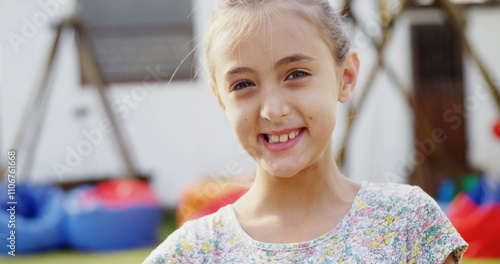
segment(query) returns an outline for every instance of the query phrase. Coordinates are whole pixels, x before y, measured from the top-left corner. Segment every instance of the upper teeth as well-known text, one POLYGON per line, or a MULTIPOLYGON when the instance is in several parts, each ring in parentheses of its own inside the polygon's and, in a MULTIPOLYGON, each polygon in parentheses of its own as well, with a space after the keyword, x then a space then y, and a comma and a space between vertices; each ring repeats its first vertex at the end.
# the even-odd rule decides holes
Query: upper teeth
POLYGON ((290 139, 294 139, 299 133, 299 131, 295 131, 288 134, 276 135, 268 135, 269 141, 269 143, 286 142, 290 139))

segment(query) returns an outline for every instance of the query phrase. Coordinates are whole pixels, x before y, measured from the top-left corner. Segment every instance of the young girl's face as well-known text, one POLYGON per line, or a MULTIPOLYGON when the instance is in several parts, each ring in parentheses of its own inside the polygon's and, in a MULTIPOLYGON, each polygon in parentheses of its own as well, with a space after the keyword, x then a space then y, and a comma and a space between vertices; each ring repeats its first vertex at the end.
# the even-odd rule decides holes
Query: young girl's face
POLYGON ((232 49, 225 49, 221 43, 231 42, 230 36, 221 35, 215 42, 215 76, 217 84, 213 89, 227 115, 240 144, 256 160, 260 167, 272 175, 280 177, 290 177, 319 161, 331 152, 331 136, 335 125, 336 103, 343 96, 339 85, 343 84, 342 75, 329 48, 312 25, 298 16, 281 12, 271 17, 267 18, 252 31, 242 42, 232 49))

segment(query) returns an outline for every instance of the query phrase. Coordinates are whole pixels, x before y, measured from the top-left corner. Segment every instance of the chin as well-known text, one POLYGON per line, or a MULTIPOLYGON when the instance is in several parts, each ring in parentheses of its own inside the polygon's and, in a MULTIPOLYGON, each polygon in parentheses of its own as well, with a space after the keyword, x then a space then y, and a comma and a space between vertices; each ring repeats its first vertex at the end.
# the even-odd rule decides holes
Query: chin
POLYGON ((300 172, 300 170, 297 166, 297 164, 294 164, 294 166, 287 166, 271 165, 267 164, 263 166, 261 166, 262 170, 266 172, 268 175, 273 177, 287 179, 285 178, 290 178, 296 175, 300 172))

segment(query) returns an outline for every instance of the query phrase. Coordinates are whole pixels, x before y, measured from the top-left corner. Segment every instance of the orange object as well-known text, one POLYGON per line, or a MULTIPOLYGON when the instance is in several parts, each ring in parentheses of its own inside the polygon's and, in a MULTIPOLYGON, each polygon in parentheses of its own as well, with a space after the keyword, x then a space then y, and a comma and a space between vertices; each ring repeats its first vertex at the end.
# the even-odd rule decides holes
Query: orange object
POLYGON ((228 180, 224 181, 210 178, 207 178, 187 188, 182 194, 179 206, 177 207, 176 218, 177 226, 180 227, 185 222, 189 220, 196 219, 203 216, 217 211, 221 207, 234 202, 246 192, 249 188, 251 180, 228 180))
POLYGON ((247 192, 247 189, 241 188, 234 188, 223 193, 218 197, 208 202, 202 209, 198 210, 194 216, 193 215, 193 219, 196 219, 216 212, 222 207, 226 205, 231 204, 237 201, 241 196, 247 192))

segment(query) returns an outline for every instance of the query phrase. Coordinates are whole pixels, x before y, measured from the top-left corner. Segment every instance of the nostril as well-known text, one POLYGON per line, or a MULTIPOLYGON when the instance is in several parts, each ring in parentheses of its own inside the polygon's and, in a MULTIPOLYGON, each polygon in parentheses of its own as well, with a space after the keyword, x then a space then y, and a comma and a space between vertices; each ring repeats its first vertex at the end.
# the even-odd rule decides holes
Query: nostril
POLYGON ((263 92, 261 94, 260 116, 265 119, 272 121, 281 121, 281 119, 287 116, 292 112, 292 108, 290 104, 289 100, 283 92, 278 89, 274 89, 268 88, 270 89, 263 89, 263 92))
POLYGON ((282 110, 282 114, 281 116, 283 117, 287 115, 291 112, 290 107, 288 105, 284 105, 282 110))
POLYGON ((283 118, 289 115, 291 111, 290 112, 290 107, 284 107, 280 108, 274 107, 272 108, 267 108, 263 109, 260 113, 261 117, 262 117, 271 121, 279 121, 283 118))

